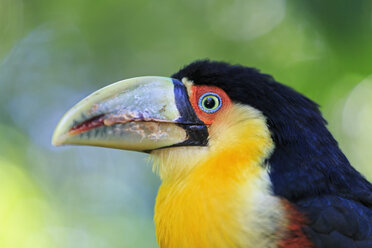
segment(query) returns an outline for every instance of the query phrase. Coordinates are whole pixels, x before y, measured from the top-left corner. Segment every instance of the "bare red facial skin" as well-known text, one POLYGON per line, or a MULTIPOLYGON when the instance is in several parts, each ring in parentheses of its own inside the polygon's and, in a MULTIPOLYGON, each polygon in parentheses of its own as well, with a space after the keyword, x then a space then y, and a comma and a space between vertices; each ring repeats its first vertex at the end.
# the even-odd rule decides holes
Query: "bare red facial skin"
POLYGON ((190 101, 195 112, 199 119, 203 121, 206 125, 208 125, 212 124, 217 115, 230 106, 231 106, 232 103, 230 99, 226 93, 221 89, 217 87, 213 86, 207 86, 204 85, 200 86, 192 86, 191 91, 190 101), (208 113, 199 108, 199 98, 204 94, 209 92, 217 94, 220 96, 222 103, 221 107, 216 112, 212 113, 208 113))

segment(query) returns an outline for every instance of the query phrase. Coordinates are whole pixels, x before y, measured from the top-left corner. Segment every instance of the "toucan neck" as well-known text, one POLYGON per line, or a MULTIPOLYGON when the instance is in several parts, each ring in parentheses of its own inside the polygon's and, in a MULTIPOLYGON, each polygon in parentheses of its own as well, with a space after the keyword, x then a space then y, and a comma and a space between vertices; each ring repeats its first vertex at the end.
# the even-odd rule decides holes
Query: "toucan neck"
POLYGON ((285 215, 279 198, 274 196, 271 191, 271 185, 265 160, 273 150, 273 143, 264 119, 257 112, 237 111, 224 119, 235 121, 231 123, 221 121, 210 128, 210 139, 209 146, 204 148, 177 148, 171 151, 161 151, 157 152, 158 163, 162 163, 158 167, 163 182, 159 190, 155 208, 155 218, 157 238, 161 247, 264 247, 280 239, 280 231, 285 224, 285 215), (166 155, 161 152, 173 152, 166 155), (185 151, 190 157, 185 158, 185 151), (188 238, 183 234, 188 232, 188 238))
POLYGON ((324 194, 337 194, 341 193, 347 195, 354 189, 360 191, 364 181, 358 172, 353 169, 349 162, 338 146, 336 141, 326 127, 321 118, 310 120, 311 126, 299 121, 287 126, 288 130, 281 129, 272 131, 275 133, 282 133, 281 137, 274 135, 275 149, 268 161, 270 166, 270 175, 273 186, 274 193, 293 202, 300 200, 304 197, 316 196, 324 194))

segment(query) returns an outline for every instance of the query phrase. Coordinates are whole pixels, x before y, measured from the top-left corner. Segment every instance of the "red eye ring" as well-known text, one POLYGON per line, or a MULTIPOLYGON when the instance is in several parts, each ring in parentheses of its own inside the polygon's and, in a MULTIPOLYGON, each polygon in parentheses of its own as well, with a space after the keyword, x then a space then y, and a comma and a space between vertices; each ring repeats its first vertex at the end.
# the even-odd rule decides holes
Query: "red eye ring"
POLYGON ((212 124, 216 116, 223 110, 227 108, 231 105, 231 101, 227 94, 221 89, 217 87, 213 86, 209 86, 203 85, 197 86, 193 85, 191 89, 191 93, 190 100, 194 110, 200 120, 201 120, 207 125, 212 124), (206 109, 202 104, 203 98, 207 96, 213 97, 216 103, 218 101, 218 105, 212 107, 216 107, 211 110, 206 109))

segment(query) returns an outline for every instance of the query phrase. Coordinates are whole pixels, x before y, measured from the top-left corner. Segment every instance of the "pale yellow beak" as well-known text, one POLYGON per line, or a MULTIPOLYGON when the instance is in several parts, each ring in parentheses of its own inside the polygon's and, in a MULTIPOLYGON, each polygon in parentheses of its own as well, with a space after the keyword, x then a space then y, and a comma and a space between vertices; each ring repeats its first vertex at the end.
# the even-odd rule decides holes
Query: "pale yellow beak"
POLYGON ((156 149, 180 145, 205 145, 207 141, 207 130, 205 126, 196 116, 188 100, 187 91, 184 85, 179 80, 163 77, 139 77, 118 82, 103 88, 90 95, 71 108, 62 118, 55 129, 52 140, 52 145, 62 145, 66 144, 100 146, 139 151, 150 151, 156 149), (196 140, 190 136, 190 132, 199 132, 200 139, 196 140))

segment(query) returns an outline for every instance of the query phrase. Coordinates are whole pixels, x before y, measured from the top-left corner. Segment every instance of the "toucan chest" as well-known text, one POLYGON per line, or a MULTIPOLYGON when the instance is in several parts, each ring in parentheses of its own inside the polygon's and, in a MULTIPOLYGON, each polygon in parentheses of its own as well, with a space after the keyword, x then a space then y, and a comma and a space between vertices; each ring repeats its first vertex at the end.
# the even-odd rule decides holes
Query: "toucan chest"
POLYGON ((170 183, 166 182, 160 187, 155 208, 155 221, 157 238, 160 247, 252 247, 277 247, 282 227, 286 224, 280 202, 277 198, 270 195, 265 186, 267 180, 258 175, 253 182, 240 183, 236 181, 224 182, 219 182, 217 178, 199 180, 202 178, 190 178, 187 182, 170 183))

